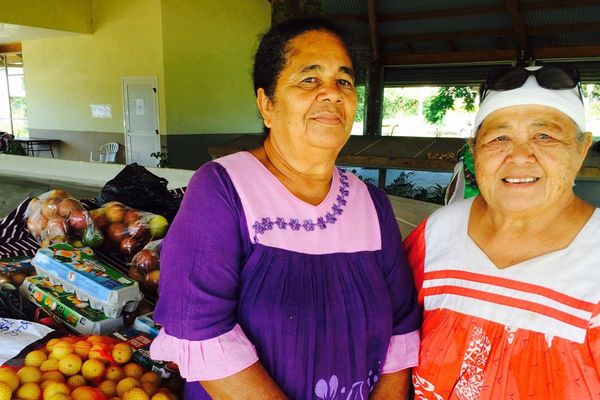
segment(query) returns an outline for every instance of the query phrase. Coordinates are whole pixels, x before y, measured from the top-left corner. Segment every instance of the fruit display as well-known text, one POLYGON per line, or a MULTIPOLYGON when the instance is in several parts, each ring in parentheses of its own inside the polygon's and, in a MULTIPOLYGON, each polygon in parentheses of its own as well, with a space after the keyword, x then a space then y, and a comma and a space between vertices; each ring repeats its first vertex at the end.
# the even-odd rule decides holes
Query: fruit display
POLYGON ((92 247, 99 247, 104 239, 101 231, 97 227, 89 213, 79 201, 71 197, 63 189, 53 189, 31 200, 26 211, 27 229, 41 245, 42 248, 54 243, 69 243, 75 247, 87 246, 92 247))
POLYGON ((86 337, 69 336, 49 340, 44 346, 25 355, 25 364, 19 368, 8 366, 0 367, 0 400, 20 399, 25 400, 106 400, 110 399, 135 400, 177 400, 181 387, 170 379, 163 379, 160 374, 148 370, 132 360, 133 349, 126 343, 104 336, 94 336, 86 337))
POLYGON ((162 240, 156 240, 149 243, 132 258, 128 276, 137 281, 144 290, 155 293, 158 288, 160 260, 160 249, 162 240))
POLYGON ((130 208, 119 202, 114 201, 106 203, 102 208, 90 211, 90 213, 95 224, 103 233, 106 239, 105 248, 117 253, 127 260, 129 260, 149 242, 161 238, 166 234, 169 224, 165 217, 155 214, 131 208, 130 208))

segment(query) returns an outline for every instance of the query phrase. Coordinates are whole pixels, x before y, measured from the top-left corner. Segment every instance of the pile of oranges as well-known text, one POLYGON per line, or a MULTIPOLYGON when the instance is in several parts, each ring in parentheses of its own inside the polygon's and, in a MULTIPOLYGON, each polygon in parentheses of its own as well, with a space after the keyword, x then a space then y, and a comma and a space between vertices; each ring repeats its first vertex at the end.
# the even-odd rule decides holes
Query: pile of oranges
POLYGON ((127 343, 117 342, 105 336, 91 336, 86 339, 74 337, 67 337, 52 339, 46 343, 45 347, 29 352, 24 359, 24 365, 18 369, 8 366, 0 367, 0 400, 18 399, 25 400, 178 400, 177 396, 165 387, 161 387, 161 376, 154 372, 145 371, 141 365, 131 361, 133 350, 127 343))

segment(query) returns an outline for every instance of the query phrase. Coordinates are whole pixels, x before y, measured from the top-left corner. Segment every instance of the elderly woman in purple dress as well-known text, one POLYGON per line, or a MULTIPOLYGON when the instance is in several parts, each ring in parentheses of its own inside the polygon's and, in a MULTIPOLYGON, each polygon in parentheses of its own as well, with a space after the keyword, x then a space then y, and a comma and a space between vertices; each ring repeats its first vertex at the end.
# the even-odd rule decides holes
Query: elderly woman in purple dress
POLYGON ((417 364, 420 317, 411 275, 400 246, 400 235, 392 209, 385 193, 335 166, 336 157, 350 135, 357 103, 352 63, 339 31, 326 21, 315 19, 290 20, 272 28, 262 39, 255 57, 254 80, 258 106, 268 133, 261 148, 220 158, 201 167, 190 182, 181 208, 162 246, 160 298, 153 316, 163 328, 152 346, 152 357, 176 362, 187 381, 185 399, 404 399, 408 388, 408 370, 417 364))

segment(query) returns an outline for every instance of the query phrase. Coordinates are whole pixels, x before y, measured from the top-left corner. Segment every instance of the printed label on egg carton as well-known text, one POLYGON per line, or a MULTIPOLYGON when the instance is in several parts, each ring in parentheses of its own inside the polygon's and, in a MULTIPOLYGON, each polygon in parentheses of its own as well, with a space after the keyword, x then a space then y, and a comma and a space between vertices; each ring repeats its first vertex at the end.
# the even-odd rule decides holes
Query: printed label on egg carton
POLYGON ((34 275, 35 269, 31 262, 31 257, 21 256, 20 257, 2 258, 0 260, 0 283, 10 283, 19 288, 26 276, 34 275))
POLYGON ((62 285, 66 291, 76 294, 77 298, 82 301, 89 301, 91 307, 102 310, 109 318, 118 317, 122 311, 134 311, 142 296, 137 282, 95 258, 91 249, 87 248, 78 249, 63 243, 59 243, 46 248, 39 249, 32 261, 38 274, 47 278, 55 285, 62 285))
POLYGON ((46 278, 39 276, 32 276, 25 279, 20 289, 21 295, 38 306, 46 310, 61 321, 78 333, 87 335, 108 333, 123 327, 124 323, 122 318, 109 318, 102 311, 92 308, 89 303, 78 299, 75 294, 65 291, 63 287, 59 285, 54 285, 46 278))

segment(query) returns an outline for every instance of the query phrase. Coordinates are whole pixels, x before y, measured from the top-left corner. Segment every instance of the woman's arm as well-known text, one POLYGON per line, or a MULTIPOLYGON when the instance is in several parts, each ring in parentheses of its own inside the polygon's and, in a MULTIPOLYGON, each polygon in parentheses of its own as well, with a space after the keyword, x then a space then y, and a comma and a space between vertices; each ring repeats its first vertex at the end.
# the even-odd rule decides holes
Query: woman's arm
POLYGON ((397 372, 386 374, 382 374, 368 400, 406 400, 409 390, 409 386, 410 368, 408 368, 397 372))
POLYGON ((231 376, 222 379, 199 382, 213 399, 226 400, 249 400, 253 399, 270 400, 284 400, 288 399, 265 370, 259 361, 249 367, 231 376))

